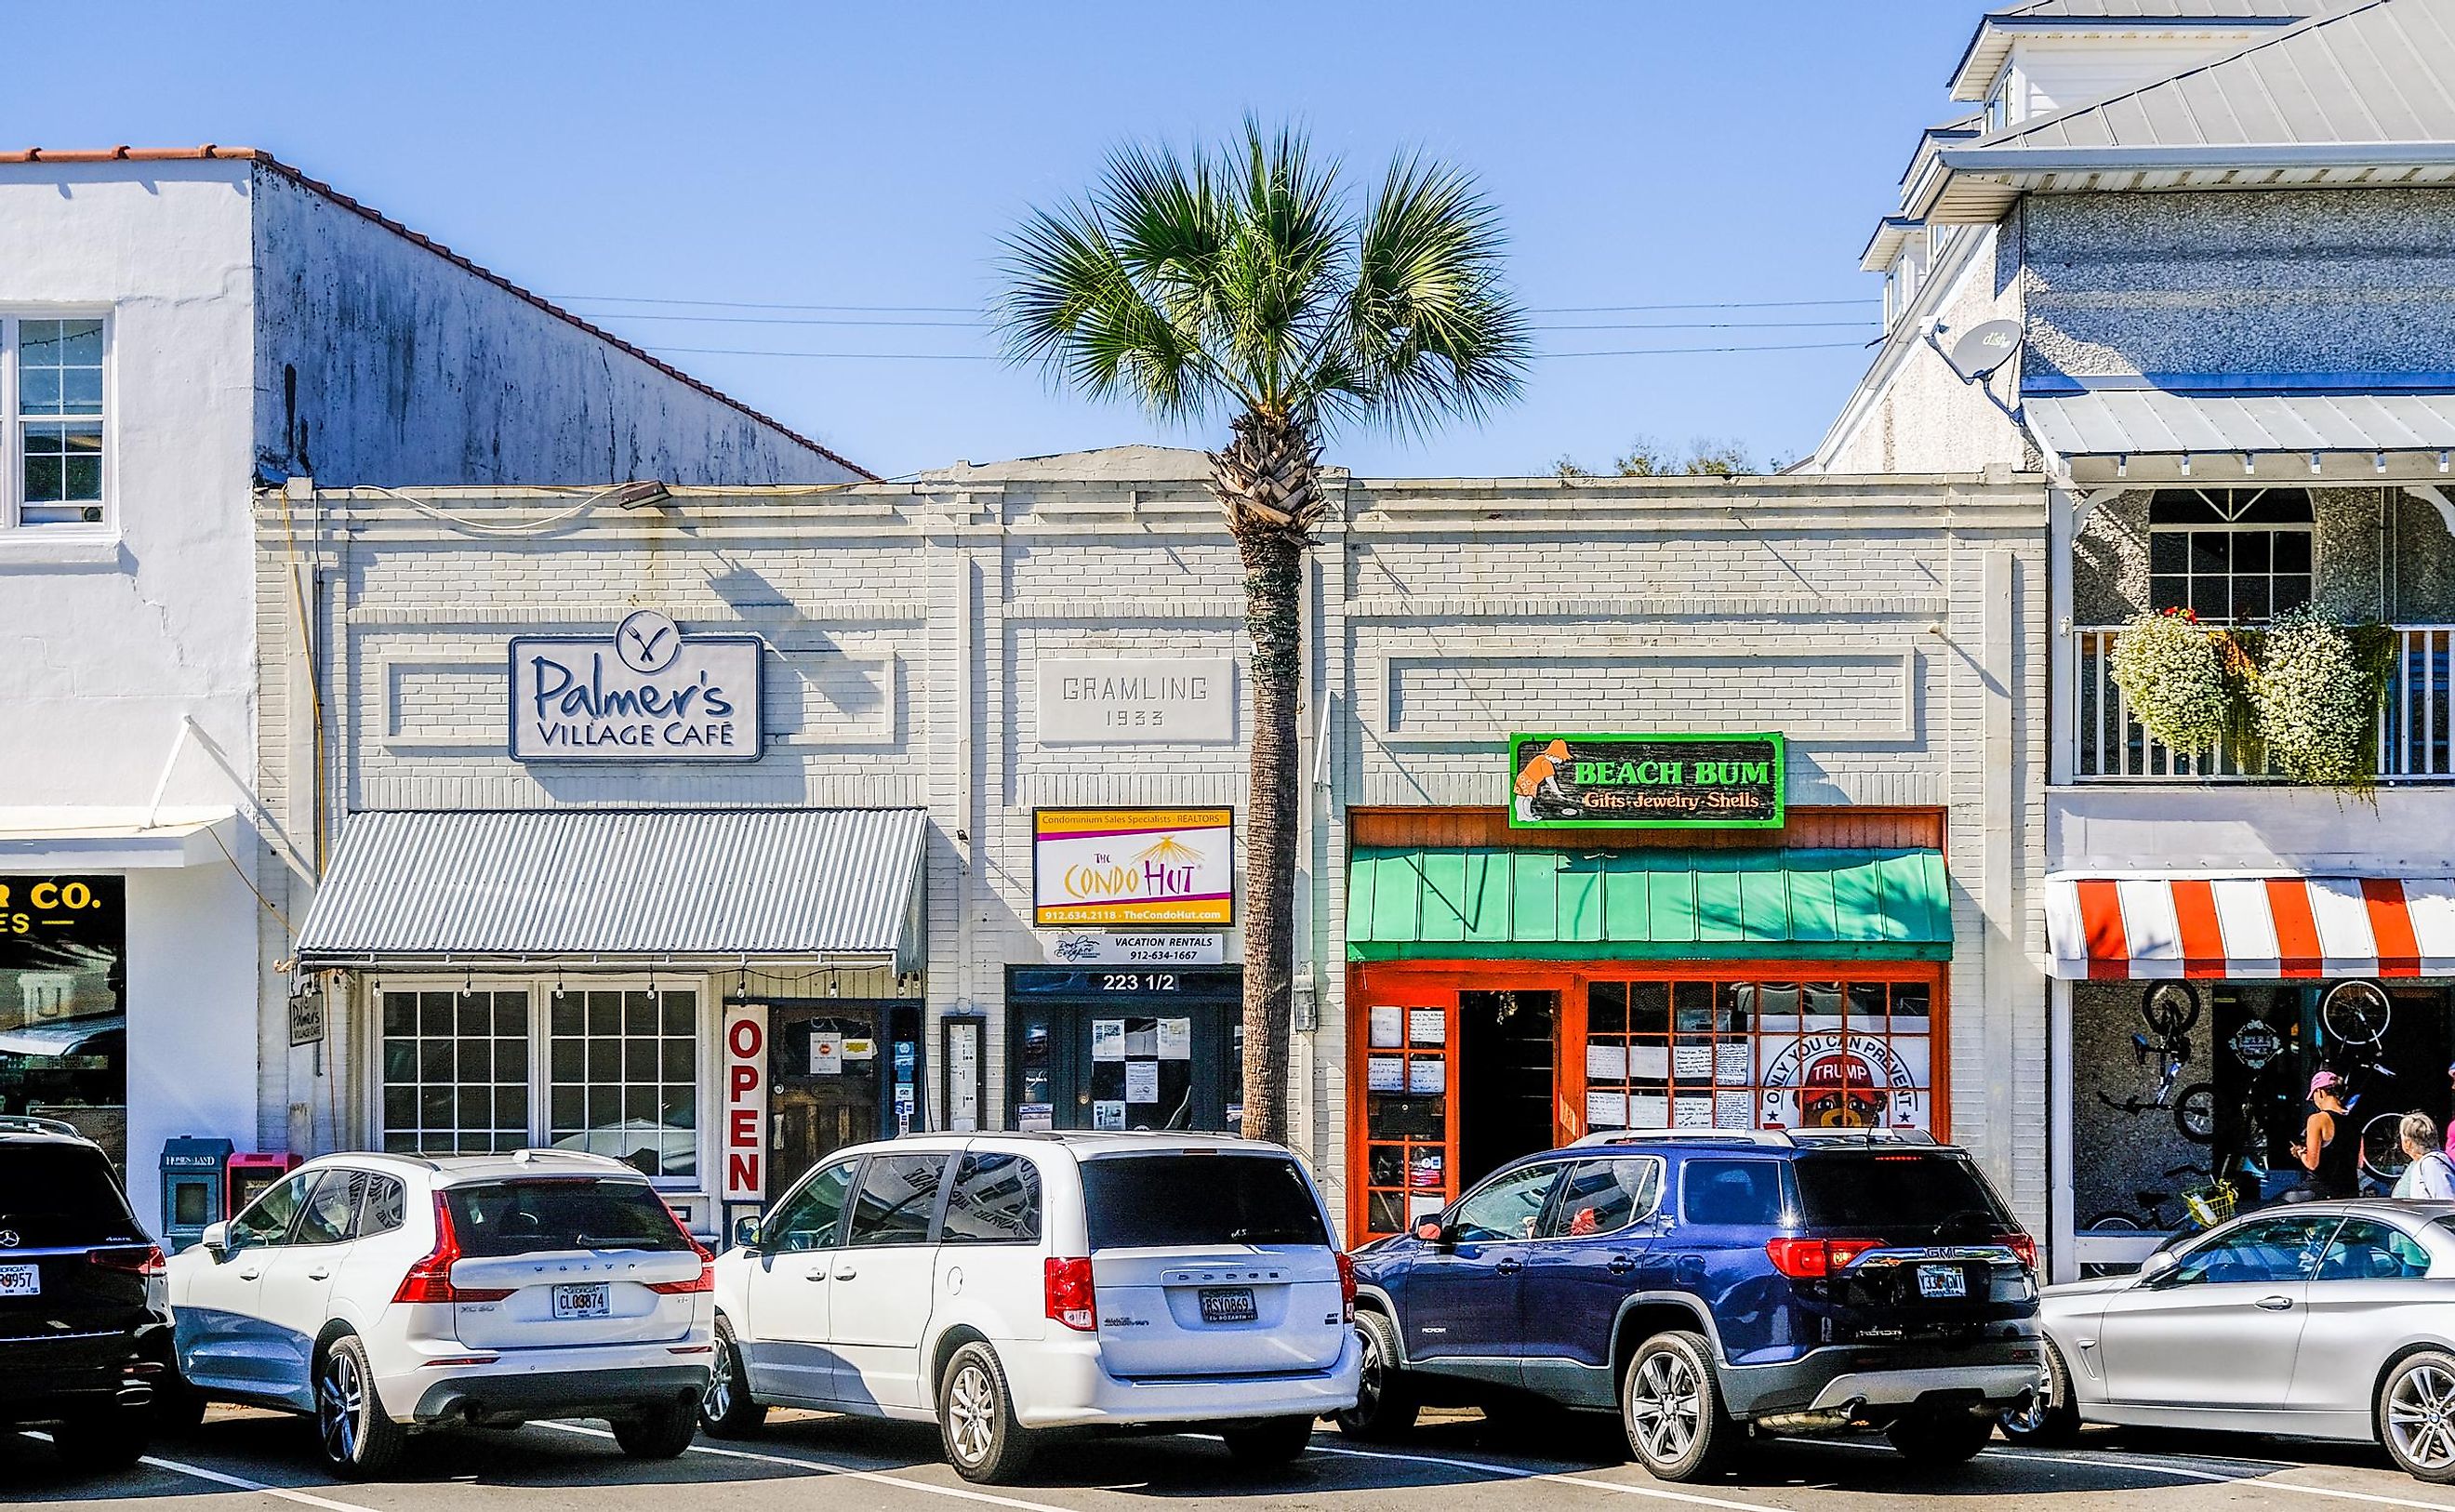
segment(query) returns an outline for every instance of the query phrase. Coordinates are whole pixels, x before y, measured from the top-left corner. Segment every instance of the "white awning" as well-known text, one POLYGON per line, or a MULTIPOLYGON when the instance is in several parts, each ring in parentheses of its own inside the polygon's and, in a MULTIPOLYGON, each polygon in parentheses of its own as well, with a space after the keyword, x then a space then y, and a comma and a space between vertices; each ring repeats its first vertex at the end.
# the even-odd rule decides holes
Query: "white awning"
POLYGON ((73 807, 0 809, 0 872, 112 872, 137 869, 217 864, 237 846, 235 813, 233 809, 145 811, 73 807))
POLYGON ((2039 441, 2059 456, 2429 451, 2455 448, 2455 393, 2189 395, 2151 387, 2023 397, 2022 413, 2039 441))
POLYGON ((924 814, 922 810, 568 810, 361 813, 345 823, 333 863, 298 932, 298 958, 310 963, 508 957, 649 958, 857 957, 919 966, 924 814))

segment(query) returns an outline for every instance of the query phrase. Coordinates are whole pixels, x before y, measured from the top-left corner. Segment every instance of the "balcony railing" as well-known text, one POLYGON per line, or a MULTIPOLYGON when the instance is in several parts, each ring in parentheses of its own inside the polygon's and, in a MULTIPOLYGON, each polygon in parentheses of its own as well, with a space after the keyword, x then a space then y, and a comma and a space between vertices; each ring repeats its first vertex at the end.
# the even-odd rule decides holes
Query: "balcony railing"
MULTIPOLYGON (((2248 782, 2287 780, 2271 773, 2262 750, 2255 743, 2200 757, 2183 756, 2149 737, 2130 714, 2111 674, 2111 654, 2119 627, 2078 628, 2077 686, 2074 692, 2074 773, 2078 780, 2093 782, 2248 782)), ((2455 661, 2455 625, 2396 626, 2396 655, 2385 685, 2377 770, 2381 783, 2455 782, 2455 743, 2450 742, 2450 716, 2455 716, 2455 693, 2450 693, 2450 663, 2455 661)))

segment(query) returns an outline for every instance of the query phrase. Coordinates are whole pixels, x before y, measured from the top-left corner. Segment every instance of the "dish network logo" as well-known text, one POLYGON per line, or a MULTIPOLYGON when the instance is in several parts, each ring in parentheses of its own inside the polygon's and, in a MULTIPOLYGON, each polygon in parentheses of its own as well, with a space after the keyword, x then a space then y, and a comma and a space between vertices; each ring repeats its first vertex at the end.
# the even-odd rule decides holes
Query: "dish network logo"
POLYGON ((765 1200, 765 1157, 769 1071, 768 1055, 768 1010, 765 1004, 737 1004, 728 1006, 723 1034, 722 1200, 729 1202, 758 1202, 765 1200))

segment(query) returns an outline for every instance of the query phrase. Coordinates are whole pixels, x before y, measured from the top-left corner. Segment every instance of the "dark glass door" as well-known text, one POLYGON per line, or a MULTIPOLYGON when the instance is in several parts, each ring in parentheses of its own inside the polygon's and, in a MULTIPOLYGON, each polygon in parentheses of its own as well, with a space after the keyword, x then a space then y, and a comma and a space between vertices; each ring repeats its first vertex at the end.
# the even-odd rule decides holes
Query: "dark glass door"
POLYGON ((780 1002, 770 999, 770 1192, 781 1192, 837 1149, 903 1133, 895 1088, 918 1086, 918 1005, 904 1000, 840 1000, 780 1002))
POLYGON ((1006 1126, 1018 1129, 1171 1129, 1228 1131, 1241 1051, 1241 974, 1233 969, 1083 971, 1016 968, 1008 974, 1009 1076, 1006 1126))

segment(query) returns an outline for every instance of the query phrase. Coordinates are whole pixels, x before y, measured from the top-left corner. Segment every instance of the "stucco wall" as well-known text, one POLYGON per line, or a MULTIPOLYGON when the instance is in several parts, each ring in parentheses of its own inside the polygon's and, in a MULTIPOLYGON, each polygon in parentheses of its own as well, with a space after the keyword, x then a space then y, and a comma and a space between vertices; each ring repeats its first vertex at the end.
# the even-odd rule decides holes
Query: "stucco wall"
MULTIPOLYGON (((2325 488, 2312 492, 2317 578, 2314 600, 2333 616, 2355 622, 2381 619, 2397 623, 2445 623, 2455 611, 2455 544, 2436 508, 2398 488, 2325 488)), ((2154 607, 2148 570, 2151 491, 2135 489, 2092 510, 2073 551, 2073 604, 2076 622, 2085 625, 2114 625, 2154 607)))
POLYGON ((2016 400, 2017 359, 1981 385, 1961 380, 1921 333, 1928 318, 1941 319, 1940 342, 1948 348, 1955 333, 2019 312, 2017 241, 1998 227, 1965 229, 1937 275, 1951 281, 1931 302, 1925 293, 1897 326, 1876 360, 1881 387, 1859 395, 1823 445, 1818 471, 1840 474, 1915 473, 1979 470, 1990 465, 2035 466, 2035 450, 2005 411, 2016 400))
POLYGON ((267 167, 254 171, 257 213, 254 231, 260 317, 254 365, 256 460, 272 475, 309 474, 333 484, 599 483, 648 476, 680 483, 828 482, 854 478, 852 470, 737 407, 693 388, 267 167))

